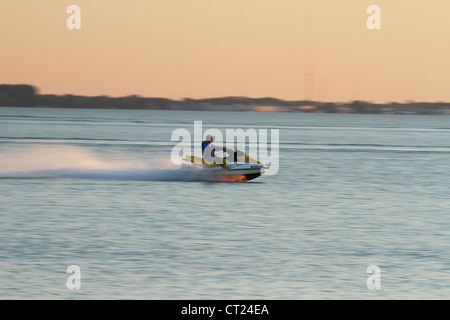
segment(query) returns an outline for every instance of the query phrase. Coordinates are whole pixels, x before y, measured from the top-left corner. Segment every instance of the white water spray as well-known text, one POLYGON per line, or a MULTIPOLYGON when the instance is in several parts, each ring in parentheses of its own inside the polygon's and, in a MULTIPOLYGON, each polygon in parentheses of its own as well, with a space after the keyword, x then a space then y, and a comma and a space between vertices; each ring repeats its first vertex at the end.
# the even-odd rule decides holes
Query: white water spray
POLYGON ((12 149, 5 151, 0 151, 0 178, 6 179, 61 178, 132 180, 165 181, 184 181, 199 180, 195 172, 181 172, 178 166, 174 165, 169 159, 153 158, 149 160, 135 159, 121 155, 110 158, 101 157, 92 152, 76 146, 59 145, 57 146, 34 146, 18 149, 12 149))

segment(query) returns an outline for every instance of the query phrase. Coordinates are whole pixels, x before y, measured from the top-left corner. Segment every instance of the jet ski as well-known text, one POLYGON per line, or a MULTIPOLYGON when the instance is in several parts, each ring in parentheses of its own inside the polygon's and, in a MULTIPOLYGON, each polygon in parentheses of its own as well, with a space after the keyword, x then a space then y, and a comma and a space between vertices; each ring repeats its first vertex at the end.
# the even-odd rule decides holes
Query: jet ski
POLYGON ((223 164, 207 161, 203 158, 191 155, 186 155, 184 159, 182 168, 187 168, 192 167, 203 170, 204 173, 210 174, 222 181, 246 182, 254 179, 265 173, 268 169, 268 167, 256 159, 239 150, 235 150, 232 154, 227 157, 223 157, 223 164))

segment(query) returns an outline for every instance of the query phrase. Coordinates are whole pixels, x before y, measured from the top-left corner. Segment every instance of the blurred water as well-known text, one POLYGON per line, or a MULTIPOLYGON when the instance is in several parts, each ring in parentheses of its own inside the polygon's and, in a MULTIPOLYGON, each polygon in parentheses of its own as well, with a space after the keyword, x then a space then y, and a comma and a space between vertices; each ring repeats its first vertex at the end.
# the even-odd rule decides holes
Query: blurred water
POLYGON ((0 299, 359 299, 450 299, 450 198, 448 194, 450 182, 450 126, 448 117, 432 116, 206 112, 0 108, 0 299), (170 161, 172 131, 177 128, 193 129, 193 122, 202 120, 205 128, 263 128, 280 130, 280 168, 278 174, 259 178, 249 183, 192 182, 187 179, 177 179, 176 168, 170 161), (81 270, 81 290, 69 290, 66 285, 68 265, 78 265, 81 270), (381 289, 369 291, 366 282, 370 275, 366 271, 371 264, 381 268, 381 289))

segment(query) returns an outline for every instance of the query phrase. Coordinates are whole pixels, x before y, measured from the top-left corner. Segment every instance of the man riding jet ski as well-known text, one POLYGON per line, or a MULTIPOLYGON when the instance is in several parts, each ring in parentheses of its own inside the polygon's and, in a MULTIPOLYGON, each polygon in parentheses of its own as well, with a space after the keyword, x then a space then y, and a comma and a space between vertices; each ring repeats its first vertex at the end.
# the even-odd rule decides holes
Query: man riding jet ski
MULTIPOLYGON (((218 164, 223 168, 227 168, 225 164, 227 162, 227 158, 224 158, 216 157, 215 154, 216 149, 221 150, 225 152, 232 151, 226 149, 225 147, 221 147, 213 145, 212 143, 214 139, 214 137, 210 135, 208 135, 205 141, 202 141, 202 152, 203 158, 205 162, 213 164, 214 163, 218 164)), ((238 161, 235 158, 236 153, 232 150, 233 158, 234 162, 238 161)), ((230 153, 229 157, 231 156, 231 152, 230 153)), ((233 161, 228 161, 231 162, 233 161)))

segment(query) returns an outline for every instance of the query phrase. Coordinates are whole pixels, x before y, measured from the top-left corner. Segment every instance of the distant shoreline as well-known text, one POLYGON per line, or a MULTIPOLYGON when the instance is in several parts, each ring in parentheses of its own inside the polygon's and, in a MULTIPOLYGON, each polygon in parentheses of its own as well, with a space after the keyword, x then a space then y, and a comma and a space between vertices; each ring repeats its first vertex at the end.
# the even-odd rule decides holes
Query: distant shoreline
POLYGON ((359 114, 410 114, 433 115, 450 115, 450 102, 419 102, 397 103, 396 102, 381 104, 358 100, 343 103, 339 102, 323 102, 303 100, 289 101, 273 98, 223 97, 217 98, 172 100, 174 99, 143 97, 135 95, 122 97, 66 95, 38 94, 36 88, 30 85, 0 85, 0 106, 9 107, 38 107, 61 108, 98 109, 122 109, 145 110, 185 110, 208 111, 231 111, 254 112, 290 112, 313 113, 336 113, 359 114))

